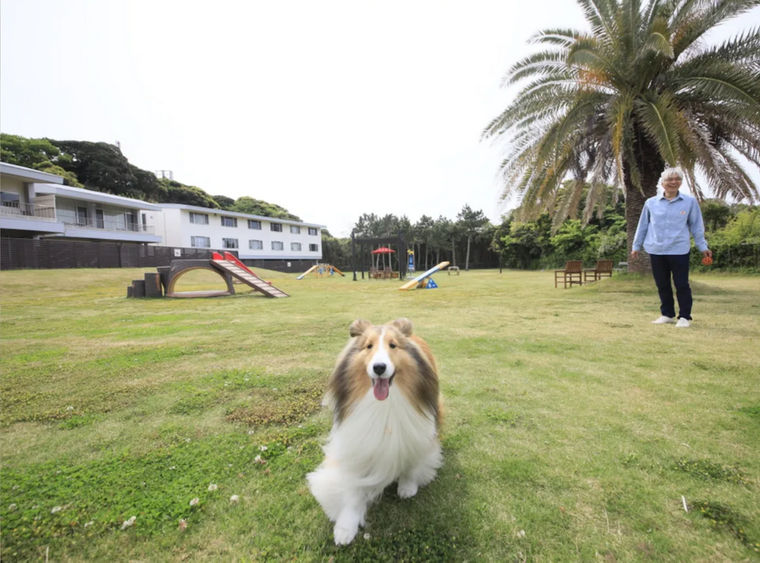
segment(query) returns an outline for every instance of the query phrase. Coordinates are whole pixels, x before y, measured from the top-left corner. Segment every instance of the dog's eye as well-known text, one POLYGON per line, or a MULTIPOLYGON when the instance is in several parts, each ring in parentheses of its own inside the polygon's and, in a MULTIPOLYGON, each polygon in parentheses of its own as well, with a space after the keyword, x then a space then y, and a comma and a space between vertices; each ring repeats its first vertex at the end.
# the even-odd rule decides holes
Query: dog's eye
POLYGON ((392 349, 394 349, 398 346, 394 343, 392 341, 389 345, 389 347, 392 349))
POLYGON ((371 349, 373 346, 372 342, 371 344, 370 342, 367 346, 367 349, 371 349))

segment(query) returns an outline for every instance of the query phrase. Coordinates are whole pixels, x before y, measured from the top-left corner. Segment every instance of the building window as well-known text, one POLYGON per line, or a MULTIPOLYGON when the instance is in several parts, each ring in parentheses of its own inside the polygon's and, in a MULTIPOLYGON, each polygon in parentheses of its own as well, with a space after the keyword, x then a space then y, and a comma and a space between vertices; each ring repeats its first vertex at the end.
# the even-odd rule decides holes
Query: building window
POLYGON ((238 247, 238 239, 234 238, 222 238, 223 248, 228 249, 237 249, 238 247))
POLYGON ((207 214, 191 212, 189 214, 190 224, 201 224, 205 225, 209 224, 209 218, 207 214))
POLYGON ((261 221, 257 220, 248 220, 248 228, 251 229, 257 230, 261 230, 262 226, 261 225, 261 221))
POLYGON ((96 215, 96 227, 100 229, 104 229, 104 213, 102 209, 96 209, 95 213, 96 215))
POLYGON ((86 226, 88 223, 88 211, 86 207, 77 207, 77 226, 86 226))
POLYGON ((300 252, 302 247, 301 243, 295 242, 291 242, 290 248, 291 246, 291 251, 300 252))
POLYGON ((283 225, 279 223, 270 223, 270 230, 276 232, 282 232, 283 228, 283 225))
POLYGON ((281 251, 284 249, 284 245, 282 241, 272 241, 271 244, 271 249, 277 251, 281 251))
POLYGON ((309 251, 312 252, 317 252, 319 249, 318 245, 316 244, 309 244, 309 251))
POLYGON ((249 249, 254 250, 262 250, 263 248, 263 241, 259 240, 249 240, 249 249))
POLYGON ((299 234, 301 233, 301 229, 300 226, 292 225, 290 227, 290 233, 293 234, 299 234))
POLYGON ((0 201, 3 207, 20 208, 20 198, 19 194, 11 192, 0 192, 0 201))
POLYGON ((318 232, 317 228, 311 227, 309 227, 308 230, 308 234, 312 236, 316 236, 318 233, 318 232))
POLYGON ((191 247, 196 248, 210 248, 210 238, 203 236, 191 236, 191 247))
POLYGON ((139 231, 138 226, 138 220, 136 211, 129 211, 124 213, 126 224, 126 229, 131 232, 135 232, 139 231))
POLYGON ((221 225, 227 227, 237 227, 237 218, 225 216, 221 216, 221 225))

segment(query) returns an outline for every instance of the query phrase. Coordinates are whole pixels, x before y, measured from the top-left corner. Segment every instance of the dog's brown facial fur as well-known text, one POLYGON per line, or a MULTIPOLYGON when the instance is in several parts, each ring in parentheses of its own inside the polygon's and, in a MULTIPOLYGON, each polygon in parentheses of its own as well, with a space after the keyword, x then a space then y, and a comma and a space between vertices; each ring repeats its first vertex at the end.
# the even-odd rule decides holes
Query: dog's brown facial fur
POLYGON ((341 422, 350 414, 351 410, 367 393, 371 387, 372 382, 367 372, 367 366, 379 346, 385 346, 387 353, 395 367, 393 382, 396 392, 401 392, 421 413, 434 415, 437 425, 440 417, 439 390, 437 370, 435 360, 426 341, 413 334, 412 321, 402 318, 380 326, 375 326, 365 320, 355 320, 349 328, 350 340, 339 356, 335 368, 328 385, 328 391, 334 402, 336 422, 341 422), (384 329, 386 337, 380 341, 384 329))

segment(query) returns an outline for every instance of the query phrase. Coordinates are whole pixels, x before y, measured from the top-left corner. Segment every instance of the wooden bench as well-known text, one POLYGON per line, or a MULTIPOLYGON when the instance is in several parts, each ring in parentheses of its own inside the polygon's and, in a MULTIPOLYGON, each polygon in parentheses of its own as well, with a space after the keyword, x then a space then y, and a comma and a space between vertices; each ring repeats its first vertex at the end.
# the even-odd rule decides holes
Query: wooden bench
POLYGON ((592 282, 599 280, 603 277, 612 277, 613 267, 613 260, 599 260, 594 268, 587 269, 583 269, 584 283, 588 281, 590 277, 592 282))
POLYGON ((558 288, 558 282, 562 280, 564 289, 570 286, 571 288, 573 284, 582 285, 583 283, 583 262, 579 260, 577 261, 567 261, 564 269, 559 269, 554 271, 555 275, 555 288, 558 288))

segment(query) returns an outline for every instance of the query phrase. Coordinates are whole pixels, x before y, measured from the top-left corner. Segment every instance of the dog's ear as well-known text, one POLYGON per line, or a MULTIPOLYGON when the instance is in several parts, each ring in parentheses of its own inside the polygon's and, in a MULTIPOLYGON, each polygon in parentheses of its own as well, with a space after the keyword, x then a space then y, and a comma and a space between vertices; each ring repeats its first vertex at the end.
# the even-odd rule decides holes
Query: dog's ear
POLYGON ((355 337, 360 335, 364 333, 365 331, 372 324, 368 321, 363 319, 357 319, 351 324, 349 329, 349 333, 351 337, 355 337))
POLYGON ((413 330, 413 326, 411 321, 407 318, 401 318, 394 320, 391 324, 395 326, 402 334, 408 337, 412 335, 413 330))

